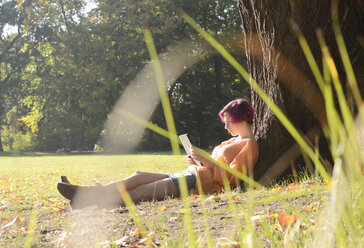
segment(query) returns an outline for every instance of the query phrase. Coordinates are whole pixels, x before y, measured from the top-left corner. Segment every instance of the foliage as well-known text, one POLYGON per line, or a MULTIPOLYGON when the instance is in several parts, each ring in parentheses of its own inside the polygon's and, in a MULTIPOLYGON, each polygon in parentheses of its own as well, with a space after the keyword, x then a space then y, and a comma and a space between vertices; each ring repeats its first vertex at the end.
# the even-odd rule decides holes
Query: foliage
MULTIPOLYGON (((210 29, 217 36, 231 41, 227 43, 240 61, 242 55, 234 47, 241 37, 233 35, 240 32, 240 18, 234 1, 222 0, 212 2, 203 0, 196 3, 189 1, 160 1, 156 3, 148 1, 94 1, 91 10, 85 0, 53 2, 43 0, 39 1, 8 1, 1 4, 1 61, 0 113, 1 137, 0 148, 4 147, 8 151, 14 150, 14 136, 33 136, 25 150, 42 151, 54 151, 60 148, 72 150, 91 150, 98 141, 103 130, 103 126, 117 100, 129 84, 149 61, 149 57, 142 31, 144 25, 151 30, 158 53, 170 49, 182 49, 177 46, 186 38, 193 41, 194 50, 199 62, 186 70, 169 90, 169 96, 178 132, 190 132, 197 146, 208 147, 227 137, 218 127, 217 113, 224 103, 236 97, 249 97, 249 87, 241 83, 242 79, 228 64, 222 61, 220 56, 211 54, 211 50, 206 46, 204 41, 193 36, 193 31, 176 13, 177 8, 183 7, 205 27, 210 29), (17 112, 17 120, 8 120, 7 115, 15 108, 17 112), (5 32, 4 26, 11 27, 12 32, 5 32), (209 126, 207 130, 200 129, 204 125, 209 126)), ((139 147, 140 150, 169 150, 170 146, 166 139, 146 131, 139 147)), ((154 112, 151 121, 162 127, 166 126, 162 110, 158 107, 154 112)))

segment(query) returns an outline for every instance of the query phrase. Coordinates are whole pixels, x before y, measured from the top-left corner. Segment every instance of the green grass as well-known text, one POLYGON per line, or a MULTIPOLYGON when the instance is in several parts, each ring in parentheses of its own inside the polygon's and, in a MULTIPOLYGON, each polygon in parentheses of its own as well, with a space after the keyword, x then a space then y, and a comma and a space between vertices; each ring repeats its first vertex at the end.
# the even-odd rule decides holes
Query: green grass
POLYGON ((72 182, 82 184, 93 184, 97 182, 102 184, 121 179, 129 175, 138 170, 142 171, 163 172, 173 173, 185 169, 185 156, 156 155, 63 155, 35 153, 22 156, 0 156, 0 183, 1 205, 10 205, 5 209, 8 211, 0 211, 0 217, 11 217, 16 216, 16 211, 20 211, 41 203, 44 208, 51 208, 58 201, 62 202, 56 188, 56 184, 60 181, 60 175, 66 175, 72 182))
POLYGON ((185 168, 185 155, 175 156, 154 154, 154 155, 147 154, 135 155, 100 155, 96 154, 76 155, 61 155, 51 154, 35 153, 22 156, 0 156, 0 174, 7 174, 11 177, 29 177, 37 175, 52 175, 49 179, 55 182, 59 181, 61 175, 66 175, 77 180, 81 183, 91 183, 95 176, 102 174, 102 180, 107 181, 119 179, 127 176, 137 170, 160 172, 173 172, 180 171, 185 168))
POLYGON ((323 203, 314 210, 306 211, 305 208, 314 202, 322 200, 329 192, 327 186, 318 180, 312 184, 300 183, 294 184, 294 188, 290 188, 287 182, 269 189, 250 190, 245 193, 235 191, 219 195, 218 200, 212 200, 205 196, 195 199, 171 199, 161 202, 142 203, 134 209, 131 216, 128 211, 124 213, 114 213, 95 210, 101 217, 94 213, 89 216, 87 211, 71 211, 67 201, 55 189, 61 175, 67 175, 71 181, 82 184, 105 183, 125 177, 137 170, 170 173, 181 171, 186 168, 185 155, 136 154, 132 155, 99 155, 95 154, 73 155, 42 154, 38 153, 14 156, 4 155, 0 156, 0 191, 1 197, 0 228, 9 223, 16 218, 14 225, 0 229, 0 247, 31 247, 30 245, 54 247, 76 243, 83 246, 97 247, 100 242, 112 242, 124 237, 134 238, 135 242, 143 238, 130 235, 137 230, 142 230, 141 223, 145 229, 143 234, 147 235, 152 230, 160 235, 162 247, 176 246, 181 247, 192 246, 191 241, 200 247, 214 247, 217 242, 223 243, 223 237, 232 242, 248 244, 251 237, 258 246, 265 246, 263 241, 267 240, 275 246, 281 246, 288 228, 277 230, 277 217, 268 217, 281 209, 285 215, 297 214, 301 223, 306 223, 305 232, 297 234, 302 242, 306 242, 307 238, 316 226, 310 224, 309 218, 316 219, 323 203), (95 232, 94 237, 97 241, 78 237, 79 233, 72 233, 76 225, 80 233, 95 232), (255 222, 250 221, 253 216, 261 216, 260 220, 255 222), (177 218, 173 225, 170 218, 177 218), (104 231, 106 227, 116 231, 104 231), (165 206, 166 210, 161 210, 160 206, 165 206), (103 231, 109 234, 102 237, 103 231), (91 228, 89 223, 95 221, 91 228), (253 229, 254 236, 250 235, 253 229), (107 227, 103 223, 107 221, 107 227))

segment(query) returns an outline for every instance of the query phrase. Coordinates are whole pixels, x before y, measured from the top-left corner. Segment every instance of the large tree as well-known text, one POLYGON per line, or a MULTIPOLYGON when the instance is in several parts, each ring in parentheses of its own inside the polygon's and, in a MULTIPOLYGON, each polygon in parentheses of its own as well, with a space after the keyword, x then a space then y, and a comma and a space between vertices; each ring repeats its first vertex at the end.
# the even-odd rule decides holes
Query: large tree
MULTIPOLYGON (((252 76, 264 90, 284 112, 300 132, 311 137, 311 141, 320 148, 321 154, 330 161, 330 157, 325 139, 322 139, 322 135, 319 127, 326 124, 326 118, 323 100, 294 31, 292 23, 301 30, 312 50, 317 62, 321 64, 321 52, 316 32, 320 30, 338 67, 341 82, 348 83, 338 50, 332 26, 331 8, 333 4, 328 0, 309 0, 305 1, 295 0, 290 1, 286 0, 271 1, 267 0, 239 0, 238 6, 241 15, 245 47, 248 60, 248 70, 252 76)), ((255 169, 255 178, 265 184, 286 173, 287 169, 300 154, 300 150, 292 138, 267 106, 253 90, 252 93, 252 103, 257 112, 254 127, 261 151, 260 157, 255 169)), ((363 39, 364 29, 364 3, 360 0, 339 0, 339 20, 341 28, 357 78, 362 92, 364 85, 364 52, 359 40, 363 39)), ((351 95, 349 89, 345 94, 351 95)), ((349 88, 344 84, 343 89, 349 88)))

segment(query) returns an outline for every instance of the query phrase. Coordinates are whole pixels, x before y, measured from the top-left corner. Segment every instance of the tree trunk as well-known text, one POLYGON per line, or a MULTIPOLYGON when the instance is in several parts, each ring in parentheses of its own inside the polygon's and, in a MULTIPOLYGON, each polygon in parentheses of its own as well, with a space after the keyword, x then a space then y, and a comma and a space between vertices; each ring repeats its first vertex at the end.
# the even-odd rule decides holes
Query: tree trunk
MULTIPOLYGON (((316 30, 320 28, 338 69, 342 83, 347 81, 337 47, 335 37, 332 30, 331 13, 331 0, 293 0, 289 1, 283 0, 274 1, 268 0, 239 0, 238 5, 242 20, 243 33, 249 72, 267 94, 283 111, 301 133, 309 136, 312 143, 319 146, 320 153, 330 161, 330 155, 328 147, 324 139, 320 138, 318 143, 318 137, 322 137, 319 126, 326 123, 325 105, 294 31, 289 27, 292 20, 300 29, 304 35, 319 65, 321 64, 321 52, 316 35, 316 30)), ((252 89, 252 104, 256 111, 254 130, 260 149, 260 156, 254 171, 254 177, 265 184, 286 173, 290 165, 300 154, 300 150, 292 138, 267 106, 252 89)), ((364 3, 360 0, 339 0, 339 18, 346 45, 359 83, 364 81, 364 48, 360 44, 364 38, 364 3)), ((362 93, 364 83, 359 86, 362 93)))
POLYGON ((3 149, 1 136, 0 134, 0 152, 1 152, 5 151, 3 149))

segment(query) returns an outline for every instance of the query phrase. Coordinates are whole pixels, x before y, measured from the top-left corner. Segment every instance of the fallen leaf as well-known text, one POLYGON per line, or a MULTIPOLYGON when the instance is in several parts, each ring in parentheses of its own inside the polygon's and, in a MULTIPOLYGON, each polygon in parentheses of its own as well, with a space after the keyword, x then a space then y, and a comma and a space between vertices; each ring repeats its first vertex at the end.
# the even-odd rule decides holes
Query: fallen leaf
POLYGON ((131 235, 133 237, 140 237, 140 232, 137 228, 131 235))
POLYGON ((235 196, 234 200, 235 202, 242 201, 242 197, 240 196, 235 196))
POLYGON ((157 209, 160 211, 164 211, 168 208, 164 205, 160 207, 157 209))
POLYGON ((299 188, 296 184, 293 183, 289 184, 290 185, 286 188, 291 192, 298 189, 299 188))
POLYGON ((186 209, 183 208, 179 210, 180 211, 178 212, 183 214, 188 212, 190 210, 186 209))
POLYGON ((272 193, 276 193, 283 192, 282 188, 281 187, 277 187, 272 189, 272 193))
POLYGON ((219 202, 221 199, 221 197, 214 195, 211 196, 206 199, 209 201, 215 202, 219 202))
POLYGON ((298 216, 294 214, 295 215, 284 215, 282 211, 278 216, 277 218, 281 226, 285 227, 293 224, 298 220, 298 216))
POLYGON ((191 195, 187 198, 194 200, 201 198, 201 195, 193 194, 191 195))

